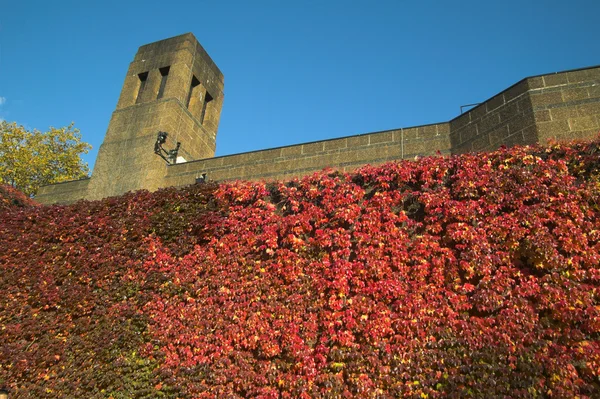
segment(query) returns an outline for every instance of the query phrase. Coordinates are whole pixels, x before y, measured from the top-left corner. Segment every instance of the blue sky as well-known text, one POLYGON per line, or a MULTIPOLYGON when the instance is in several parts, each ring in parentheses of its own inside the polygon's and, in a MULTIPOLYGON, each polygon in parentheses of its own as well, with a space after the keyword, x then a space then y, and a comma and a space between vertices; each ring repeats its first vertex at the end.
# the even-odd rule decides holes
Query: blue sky
POLYGON ((84 158, 92 167, 128 68, 138 46, 192 31, 225 75, 225 99, 217 141, 217 156, 361 133, 446 121, 459 114, 461 105, 480 102, 527 76, 600 64, 600 0, 443 1, 313 0, 196 1, 114 0, 93 1, 73 0, 0 0, 0 118, 42 130, 74 123, 95 149, 84 158))

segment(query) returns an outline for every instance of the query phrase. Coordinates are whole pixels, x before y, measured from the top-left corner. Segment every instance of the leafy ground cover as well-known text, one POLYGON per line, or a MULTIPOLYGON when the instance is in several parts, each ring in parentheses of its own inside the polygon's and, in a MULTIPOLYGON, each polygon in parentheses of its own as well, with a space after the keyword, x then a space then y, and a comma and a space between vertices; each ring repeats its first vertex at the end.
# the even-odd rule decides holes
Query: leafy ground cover
POLYGON ((304 178, 271 183, 241 182, 199 185, 150 193, 142 191, 100 201, 48 207, 3 207, 0 211, 0 382, 19 398, 329 398, 600 397, 600 140, 586 143, 515 148, 449 158, 435 157, 363 168, 349 175, 328 170, 304 178))
POLYGON ((8 211, 14 208, 25 208, 29 207, 36 206, 35 201, 13 187, 9 185, 0 185, 0 213, 8 211))

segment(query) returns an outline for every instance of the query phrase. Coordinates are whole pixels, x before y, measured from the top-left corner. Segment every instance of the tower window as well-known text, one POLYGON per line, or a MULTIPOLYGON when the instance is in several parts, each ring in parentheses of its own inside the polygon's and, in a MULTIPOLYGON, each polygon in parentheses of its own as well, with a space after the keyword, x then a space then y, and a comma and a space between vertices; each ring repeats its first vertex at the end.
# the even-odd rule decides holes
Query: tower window
POLYGON ((141 102, 141 97, 146 85, 147 80, 148 76, 148 72, 144 72, 137 75, 140 81, 140 85, 138 91, 136 102, 137 103, 141 102))
POLYGON ((189 108, 190 102, 191 99, 195 88, 199 85, 200 85, 200 81, 194 76, 193 76, 190 87, 186 103, 186 107, 189 108))
POLYGON ((157 99, 158 99, 162 98, 164 94, 164 90, 166 86, 167 79, 169 72, 170 68, 168 65, 167 67, 159 68, 159 71, 161 75, 161 80, 159 90, 157 95, 157 99))
POLYGON ((201 125, 202 124, 203 124, 206 112, 207 106, 208 103, 213 100, 212 96, 207 92, 205 95, 205 99, 204 99, 200 116, 199 120, 201 125))

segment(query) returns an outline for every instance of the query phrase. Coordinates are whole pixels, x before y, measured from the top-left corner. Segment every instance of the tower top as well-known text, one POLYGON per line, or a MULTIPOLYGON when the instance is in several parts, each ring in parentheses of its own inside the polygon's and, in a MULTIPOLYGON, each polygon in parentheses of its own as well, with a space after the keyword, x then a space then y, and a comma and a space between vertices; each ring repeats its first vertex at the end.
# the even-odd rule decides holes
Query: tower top
POLYGON ((215 153, 217 131, 223 102, 224 77, 222 73, 193 35, 188 33, 141 46, 129 66, 119 100, 110 122, 104 141, 99 151, 92 177, 89 183, 86 198, 95 199, 141 189, 154 190, 163 186, 168 164, 211 158, 215 153))
POLYGON ((223 74, 192 33, 181 35, 140 46, 129 67, 126 80, 116 108, 119 109, 133 105, 166 98, 177 98, 187 109, 190 99, 190 85, 196 86, 199 82, 202 86, 200 92, 192 94, 200 96, 203 92, 208 92, 211 98, 218 99, 223 98, 224 80, 223 74), (161 89, 156 76, 152 85, 153 78, 147 74, 156 74, 160 72, 162 76, 168 75, 169 84, 161 89), (147 78, 152 94, 147 93, 148 89, 144 83, 138 86, 137 80, 144 82, 147 78))
POLYGON ((184 34, 140 46, 134 58, 134 62, 146 62, 150 61, 157 62, 171 60, 159 60, 163 57, 168 58, 168 54, 181 51, 188 51, 194 57, 200 57, 206 67, 212 71, 220 84, 220 89, 223 90, 224 76, 220 70, 196 38, 192 33, 186 33, 184 34))

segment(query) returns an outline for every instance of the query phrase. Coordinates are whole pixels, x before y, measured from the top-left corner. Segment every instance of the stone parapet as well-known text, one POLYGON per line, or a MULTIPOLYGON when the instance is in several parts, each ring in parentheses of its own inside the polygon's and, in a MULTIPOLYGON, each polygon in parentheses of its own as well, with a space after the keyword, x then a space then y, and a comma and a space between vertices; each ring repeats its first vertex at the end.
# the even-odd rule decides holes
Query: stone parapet
POLYGON ((90 180, 89 178, 79 180, 71 181, 54 184, 41 187, 35 198, 36 201, 42 204, 70 204, 86 198, 88 185, 90 180))
POLYGON ((443 155, 450 155, 449 128, 447 123, 392 130, 345 137, 226 156, 211 158, 169 166, 165 178, 165 186, 177 186, 195 183, 196 178, 205 173, 208 179, 220 181, 242 179, 276 179, 301 176, 329 167, 344 171, 350 171, 366 164, 378 164, 401 159, 413 159, 418 156, 443 155))
POLYGON ((555 73, 526 78, 474 108, 450 121, 452 150, 453 154, 476 151, 486 151, 495 149, 502 145, 508 146, 532 144, 536 143, 545 144, 550 140, 568 140, 592 138, 598 135, 600 128, 600 66, 582 69, 555 73))

